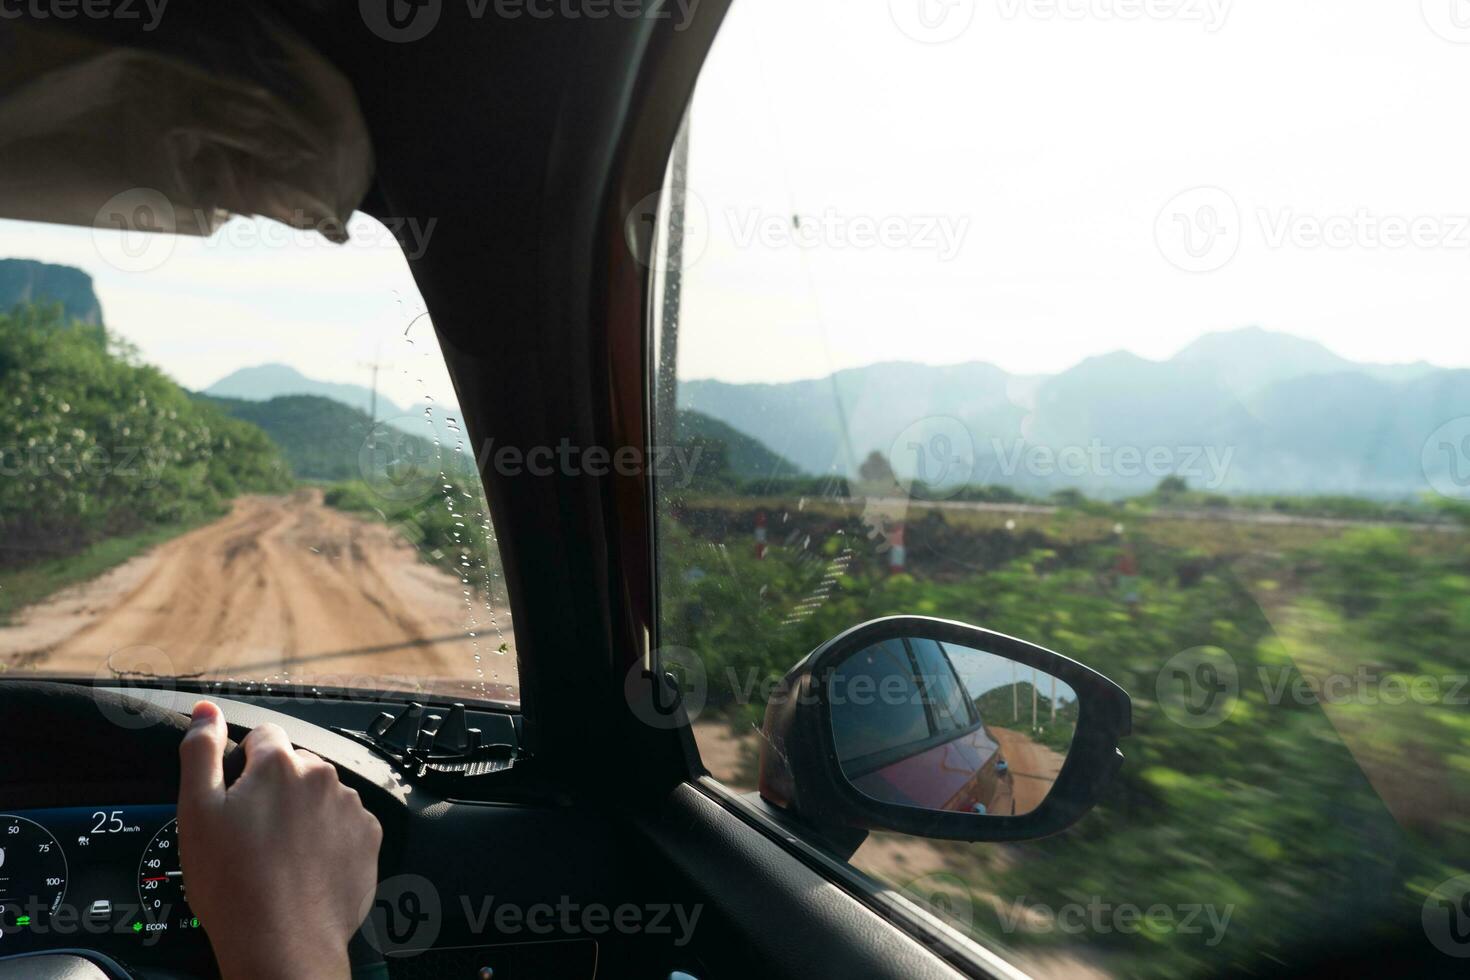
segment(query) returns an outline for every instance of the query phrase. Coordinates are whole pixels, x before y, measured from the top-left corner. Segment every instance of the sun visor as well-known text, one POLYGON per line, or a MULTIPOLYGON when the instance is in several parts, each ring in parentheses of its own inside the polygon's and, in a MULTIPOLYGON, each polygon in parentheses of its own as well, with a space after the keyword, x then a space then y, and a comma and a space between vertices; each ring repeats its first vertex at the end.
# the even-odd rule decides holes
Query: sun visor
POLYGON ((4 26, 0 65, 0 217, 76 225, 208 235, 231 215, 260 215, 299 229, 316 230, 335 242, 346 241, 346 221, 368 191, 373 175, 373 150, 356 96, 347 79, 300 36, 272 16, 246 5, 230 5, 227 15, 155 32, 70 29, 12 20, 4 26))

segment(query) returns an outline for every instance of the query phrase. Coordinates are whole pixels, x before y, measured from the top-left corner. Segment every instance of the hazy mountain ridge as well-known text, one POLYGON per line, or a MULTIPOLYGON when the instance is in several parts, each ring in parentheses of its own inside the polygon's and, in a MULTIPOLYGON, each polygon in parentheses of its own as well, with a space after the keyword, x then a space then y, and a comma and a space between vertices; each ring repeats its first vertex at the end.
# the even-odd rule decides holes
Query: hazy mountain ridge
POLYGON ((681 383, 679 405, 718 417, 812 472, 849 475, 872 450, 889 455, 899 474, 911 475, 916 464, 908 448, 950 428, 934 419, 958 419, 972 442, 972 482, 1000 484, 1040 494, 1071 486, 1100 496, 1142 492, 1158 482, 1161 469, 1146 462, 1154 450, 1196 488, 1232 492, 1343 493, 1401 497, 1428 489, 1421 455, 1431 434, 1450 420, 1470 414, 1470 373, 1425 364, 1381 365, 1352 363, 1313 341, 1255 328, 1205 335, 1165 362, 1121 351, 1085 359, 1069 370, 1042 378, 1014 376, 984 362, 944 367, 889 362, 841 372, 829 378, 778 384, 744 385, 702 380, 681 383), (1065 468, 1045 454, 1065 451, 1073 465, 1065 468), (838 403, 849 418, 846 436, 838 419, 838 403))
MULTIPOLYGON (((1231 492, 1329 493, 1403 497, 1426 491, 1429 476, 1447 474, 1455 464, 1453 432, 1435 445, 1430 438, 1450 421, 1470 416, 1470 371, 1443 369, 1426 363, 1372 364, 1352 362, 1314 341, 1258 328, 1208 333, 1163 362, 1120 351, 1087 359, 1052 376, 1016 376, 983 361, 940 367, 896 361, 840 371, 828 377, 777 384, 735 384, 705 379, 680 383, 681 440, 701 439, 724 446, 731 475, 745 481, 798 473, 852 477, 870 452, 884 453, 901 476, 914 475, 921 455, 948 446, 958 432, 968 481, 1042 494, 1069 487, 1096 495, 1122 495, 1149 490, 1161 477, 1160 467, 1135 462, 1152 451, 1197 489, 1231 492), (1065 453, 1070 466, 1062 467, 1049 454, 1065 453)), ((403 408, 364 385, 315 380, 282 363, 239 369, 204 389, 208 396, 248 403, 230 409, 238 417, 256 416, 278 438, 293 443, 276 418, 283 406, 265 407, 274 399, 308 396, 350 407, 365 418, 336 417, 346 435, 366 437, 368 413, 404 431, 454 448, 463 438, 454 406, 422 402, 403 408)), ((0 310, 36 303, 58 303, 64 325, 87 324, 101 334, 102 312, 90 277, 80 269, 21 258, 0 260, 0 310)), ((330 470, 346 472, 345 453, 333 452, 330 470)), ((318 422, 336 414, 319 405, 307 414, 318 422)), ((311 470, 296 446, 296 467, 311 470)))
POLYGON ((455 405, 420 401, 406 408, 401 407, 380 392, 375 395, 371 388, 357 384, 324 381, 307 376, 291 366, 278 363, 269 363, 235 370, 202 390, 202 395, 248 402, 263 402, 294 396, 308 396, 326 399, 354 409, 365 416, 404 432, 427 439, 438 439, 442 445, 453 448, 462 438, 462 429, 457 424, 450 424, 449 419, 458 419, 459 411, 455 405))
POLYGON ((210 396, 251 401, 265 401, 283 396, 310 395, 330 399, 371 415, 375 407, 377 419, 401 415, 403 411, 381 393, 375 397, 371 389, 360 385, 322 381, 308 377, 289 365, 270 363, 236 370, 205 388, 202 393, 210 396))

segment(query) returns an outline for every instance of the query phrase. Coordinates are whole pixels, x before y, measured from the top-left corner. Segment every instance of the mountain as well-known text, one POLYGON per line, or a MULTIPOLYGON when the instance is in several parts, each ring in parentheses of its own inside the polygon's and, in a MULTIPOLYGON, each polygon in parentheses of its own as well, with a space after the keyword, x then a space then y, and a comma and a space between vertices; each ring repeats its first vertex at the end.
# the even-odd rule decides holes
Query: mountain
POLYGON ((1182 475, 1193 488, 1221 492, 1327 493, 1401 497, 1425 492, 1426 440, 1445 423, 1470 415, 1470 372, 1441 369, 1429 364, 1376 365, 1351 362, 1310 340, 1253 328, 1203 336, 1166 362, 1122 352, 1088 358, 1055 376, 1019 377, 984 363, 937 367, 906 363, 877 364, 817 379, 777 384, 743 384, 698 380, 681 383, 679 405, 723 421, 809 472, 851 477, 869 452, 883 452, 900 477, 919 476, 943 454, 963 463, 968 483, 1001 485, 1036 495, 1071 487, 1099 497, 1145 492, 1166 475, 1182 475))
POLYGON ((360 478, 359 453, 372 428, 368 414, 328 398, 311 395, 288 395, 260 401, 196 395, 198 399, 215 405, 233 417, 252 424, 264 431, 280 448, 296 479, 334 481, 360 478))
POLYGON ((330 399, 370 415, 375 407, 378 420, 403 415, 404 411, 380 394, 375 399, 372 390, 360 385, 321 381, 305 376, 295 369, 284 364, 272 363, 237 370, 204 389, 203 393, 215 397, 254 401, 263 401, 287 395, 309 395, 330 399))
POLYGON ((91 277, 80 269, 25 259, 0 259, 0 312, 8 311, 18 305, 61 303, 64 320, 78 321, 99 329, 103 323, 101 307, 94 290, 91 277))
POLYGON ((741 385, 715 381, 681 382, 678 399, 681 410, 696 411, 724 422, 810 474, 852 474, 871 450, 888 454, 905 426, 924 417, 953 416, 971 423, 976 431, 1002 431, 1015 435, 1026 412, 1010 398, 1027 387, 1027 379, 1012 378, 996 367, 981 363, 944 367, 894 362, 843 371, 828 378, 782 384, 741 385))
POLYGON ((675 442, 681 446, 701 446, 724 453, 722 471, 740 481, 801 476, 802 472, 795 464, 773 452, 766 446, 713 417, 691 410, 678 412, 675 442))
POLYGON ((1384 381, 1406 381, 1433 372, 1436 368, 1424 362, 1400 365, 1360 365, 1339 356, 1317 342, 1255 327, 1232 331, 1211 333, 1193 342, 1172 359, 1171 364, 1197 366, 1213 373, 1225 387, 1243 397, 1278 382, 1300 377, 1348 372, 1360 372, 1384 381))
MULTIPOLYGON (((258 427, 279 447, 294 477, 301 480, 337 481, 381 478, 381 474, 364 474, 362 451, 374 426, 368 414, 329 398, 312 395, 286 395, 263 401, 221 398, 197 393, 192 397, 216 406, 230 416, 258 427)), ((435 465, 456 469, 468 465, 468 457, 456 456, 449 447, 435 447, 431 440, 414 434, 400 434, 386 444, 401 458, 436 461, 435 465)))
POLYGON ((322 381, 305 375, 288 365, 272 363, 237 370, 204 389, 203 394, 213 397, 258 402, 286 396, 305 395, 327 399, 348 407, 413 436, 439 440, 442 445, 452 448, 463 439, 463 431, 457 422, 459 411, 454 403, 420 401, 404 409, 380 393, 375 397, 371 388, 354 384, 322 381))

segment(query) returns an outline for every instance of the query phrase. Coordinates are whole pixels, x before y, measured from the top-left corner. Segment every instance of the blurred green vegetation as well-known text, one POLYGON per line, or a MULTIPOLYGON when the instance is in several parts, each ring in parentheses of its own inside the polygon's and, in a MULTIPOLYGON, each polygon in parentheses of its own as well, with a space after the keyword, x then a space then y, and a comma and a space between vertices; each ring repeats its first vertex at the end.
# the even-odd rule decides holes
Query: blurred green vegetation
MULTIPOLYGON (((1124 506, 1088 505, 1043 515, 916 511, 907 514, 907 569, 890 575, 884 533, 847 501, 706 499, 677 506, 660 528, 661 642, 696 650, 709 672, 709 717, 728 718, 737 737, 761 722, 765 685, 830 636, 870 618, 906 612, 962 620, 1036 642, 1087 663, 1122 685, 1134 699, 1134 732, 1122 743, 1127 765, 1100 805, 1070 831, 1051 839, 1014 845, 926 844, 967 892, 976 935, 1025 955, 1072 955, 1120 976, 1200 976, 1232 971, 1278 972, 1343 936, 1422 941, 1421 904, 1436 884, 1470 869, 1470 689, 1457 686, 1470 670, 1470 554, 1464 532, 1384 526, 1282 528, 1202 520, 1146 519, 1124 506), (1215 727, 1189 728, 1169 719, 1158 700, 1160 670, 1174 654, 1200 647, 1225 651, 1239 670, 1239 699, 1215 727), (1097 903, 1178 909, 1205 906, 1231 918, 1216 946, 1213 931, 1151 926, 1138 930, 1028 931, 1015 925, 1016 908, 1097 903), (1366 677, 1337 698, 1310 696, 1330 676, 1366 677), (769 549, 759 560, 750 528, 756 510, 766 513, 769 549), (1405 703, 1383 693, 1423 684, 1405 703)), ((891 837, 869 868, 898 887, 935 868, 894 865, 891 837)))

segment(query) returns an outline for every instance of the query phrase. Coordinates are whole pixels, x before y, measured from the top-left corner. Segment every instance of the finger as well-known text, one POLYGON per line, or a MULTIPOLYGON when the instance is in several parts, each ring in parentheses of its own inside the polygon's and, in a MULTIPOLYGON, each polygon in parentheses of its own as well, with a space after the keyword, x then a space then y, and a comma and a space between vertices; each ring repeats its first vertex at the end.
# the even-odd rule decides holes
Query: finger
POLYGON ((265 723, 252 730, 241 743, 245 756, 245 764, 236 786, 250 778, 251 774, 272 765, 287 765, 293 768, 299 768, 295 751, 283 729, 273 723, 265 723))
POLYGON ((223 767, 224 748, 227 741, 227 729, 220 709, 210 701, 199 701, 193 709, 191 724, 180 745, 180 807, 184 809, 202 805, 222 795, 224 786, 223 767))

